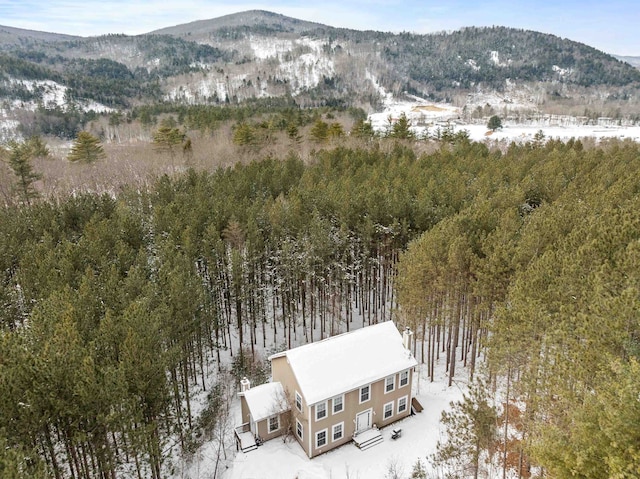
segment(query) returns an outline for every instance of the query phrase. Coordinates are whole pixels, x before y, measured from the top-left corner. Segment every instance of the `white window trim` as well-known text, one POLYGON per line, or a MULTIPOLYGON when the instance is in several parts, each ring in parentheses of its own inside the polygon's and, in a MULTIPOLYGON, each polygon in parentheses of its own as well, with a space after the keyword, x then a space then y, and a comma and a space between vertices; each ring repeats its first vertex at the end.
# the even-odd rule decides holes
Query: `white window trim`
POLYGON ((336 414, 340 413, 344 411, 344 406, 345 406, 344 402, 345 398, 343 394, 332 398, 332 409, 331 407, 332 414, 336 414), (338 398, 342 399, 341 400, 341 406, 340 410, 336 411, 335 408, 335 400, 338 398))
POLYGON ((302 412, 302 398, 300 394, 296 391, 295 392, 295 404, 298 411, 302 412))
POLYGON ((324 402, 317 403, 315 406, 315 420, 316 422, 327 418, 328 416, 328 401, 324 401, 324 402), (324 416, 320 417, 318 417, 319 408, 317 407, 321 405, 324 405, 324 416))
POLYGON ((296 434, 298 438, 302 441, 304 436, 304 427, 302 423, 296 418, 296 434))
POLYGON ((401 388, 407 386, 409 383, 410 374, 408 368, 407 370, 400 372, 399 377, 398 388, 401 388), (402 375, 405 374, 406 372, 406 383, 404 384, 402 384, 402 375))
POLYGON ((392 401, 385 404, 384 403, 383 410, 383 420, 386 420, 392 418, 394 414, 394 401, 392 401), (386 414, 388 405, 389 407, 390 405, 390 414, 388 417, 386 414))
POLYGON ((395 391, 396 377, 395 373, 394 375, 388 376, 385 378, 384 387, 384 393, 387 394, 392 392, 395 391), (387 389, 387 382, 390 378, 392 380, 391 385, 391 389, 387 389))
POLYGON ((280 422, 280 418, 279 414, 270 417, 267 419, 267 423, 268 433, 270 434, 279 430, 281 425, 280 422), (274 417, 277 421, 277 426, 275 429, 271 429, 271 421, 274 417))
POLYGON ((358 392, 359 396, 359 404, 362 404, 371 400, 371 384, 369 384, 359 388, 358 392), (368 388, 368 397, 367 399, 363 401, 362 398, 362 391, 364 388, 368 388))
POLYGON ((340 423, 333 425, 332 428, 331 440, 332 442, 336 442, 342 440, 344 437, 344 422, 340 422, 340 423), (336 439, 335 436, 335 430, 337 427, 341 427, 341 432, 340 437, 336 439))
POLYGON ((396 408, 397 414, 400 414, 406 412, 408 409, 409 404, 408 403, 408 396, 404 396, 400 398, 398 398, 397 403, 397 410, 396 408), (405 409, 401 411, 400 408, 400 401, 404 399, 405 401, 405 409))
POLYGON ((328 445, 328 429, 326 428, 324 429, 319 431, 315 433, 315 448, 318 449, 322 448, 328 445), (323 433, 325 434, 325 443, 322 445, 318 445, 318 440, 319 436, 323 433))

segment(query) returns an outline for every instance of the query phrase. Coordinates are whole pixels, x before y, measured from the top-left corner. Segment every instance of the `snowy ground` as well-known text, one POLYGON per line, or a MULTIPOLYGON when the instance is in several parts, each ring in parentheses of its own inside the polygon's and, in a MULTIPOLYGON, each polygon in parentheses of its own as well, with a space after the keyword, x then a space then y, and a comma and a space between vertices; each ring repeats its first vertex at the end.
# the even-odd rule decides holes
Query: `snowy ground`
POLYGON ((503 128, 490 134, 486 127, 486 122, 479 124, 473 124, 461 122, 462 113, 460 109, 452 105, 429 102, 416 97, 410 101, 398 101, 387 95, 384 102, 384 111, 369 115, 369 119, 376 131, 385 131, 389 125, 389 121, 394 122, 403 114, 411 121, 413 131, 418 135, 423 137, 426 131, 432 136, 438 128, 443 129, 450 123, 454 131, 467 130, 472 141, 510 141, 523 142, 532 141, 537 131, 542 131, 546 138, 553 139, 568 140, 572 138, 595 138, 599 140, 610 138, 628 138, 640 142, 640 125, 627 126, 605 125, 579 125, 578 119, 572 122, 570 117, 544 118, 525 125, 507 121, 503 121, 503 128))
POLYGON ((482 141, 486 139, 493 141, 497 141, 504 140, 509 141, 523 142, 532 141, 537 132, 542 131, 546 138, 553 139, 568 140, 572 138, 595 138, 599 140, 610 138, 618 138, 623 139, 628 138, 636 141, 640 141, 640 126, 613 126, 609 127, 595 126, 572 126, 568 127, 558 126, 550 126, 538 125, 534 126, 520 125, 515 124, 511 125, 507 123, 503 128, 489 135, 485 125, 462 125, 456 126, 455 130, 464 129, 468 131, 471 139, 475 141, 482 141))
MULTIPOLYGON (((308 459, 301 447, 293 438, 284 442, 281 437, 267 442, 256 450, 245 453, 239 452, 222 477, 226 479, 335 479, 340 478, 363 479, 385 479, 391 466, 397 471, 402 471, 401 477, 408 477, 416 461, 420 459, 423 465, 427 465, 427 457, 434 453, 441 431, 439 422, 442 411, 448 407, 450 402, 459 400, 467 386, 465 379, 458 379, 452 387, 448 387, 443 365, 445 359, 441 359, 434 383, 430 382, 427 376, 426 365, 418 365, 418 373, 414 378, 413 392, 423 406, 424 411, 387 427, 382 430, 384 442, 366 451, 360 451, 352 442, 313 459, 308 459), (402 436, 396 440, 391 439, 391 428, 402 428, 402 436)), ((191 475, 195 478, 212 477, 204 461, 200 468, 200 475, 191 475)), ((239 407, 235 407, 235 423, 240 424, 239 407)), ((465 371, 460 371, 460 377, 465 376, 465 371)))

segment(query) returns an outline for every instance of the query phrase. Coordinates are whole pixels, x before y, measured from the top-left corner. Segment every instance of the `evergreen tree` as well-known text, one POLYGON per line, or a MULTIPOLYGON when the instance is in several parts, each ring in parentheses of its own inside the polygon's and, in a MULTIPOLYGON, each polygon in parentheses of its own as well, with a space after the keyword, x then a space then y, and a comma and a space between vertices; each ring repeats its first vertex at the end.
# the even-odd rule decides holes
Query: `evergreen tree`
POLYGON ((344 136, 344 129, 342 125, 338 122, 332 122, 329 126, 328 133, 330 138, 339 138, 344 136))
POLYGON ((247 123, 243 122, 237 125, 233 133, 233 143, 240 146, 249 146, 255 143, 256 136, 253 127, 247 123))
POLYGON ((292 142, 293 143, 297 144, 301 141, 302 137, 300 134, 298 126, 293 122, 289 122, 286 128, 287 135, 288 137, 292 142))
POLYGON ((319 143, 323 142, 327 140, 329 136, 329 126, 324 120, 318 119, 313 125, 310 131, 310 135, 313 141, 319 143))
POLYGON ((50 153, 49 149, 40 136, 36 135, 31 137, 27 140, 27 144, 31 150, 31 153, 34 158, 45 158, 49 157, 50 153))
POLYGON ((49 476, 42 460, 37 456, 35 452, 27 453, 22 446, 10 446, 4 438, 0 436, 0 476, 4 479, 47 479, 49 476))
POLYGON ((182 146, 183 157, 188 161, 191 161, 193 158, 193 146, 192 141, 190 137, 186 136, 182 146))
POLYGON ((157 151, 169 154, 172 165, 173 165, 175 159, 176 147, 183 144, 187 137, 183 131, 176 127, 170 126, 166 121, 153 133, 153 140, 154 146, 157 151))
POLYGON ((534 136, 533 144, 534 146, 539 147, 543 146, 543 145, 545 141, 545 136, 543 130, 538 130, 534 136))
POLYGON ((496 115, 494 115, 489 118, 487 125, 487 128, 492 131, 495 131, 502 128, 502 121, 500 117, 496 115))
POLYGON ((603 441, 605 446, 603 452, 604 461, 608 467, 608 473, 610 477, 630 478, 640 477, 640 362, 634 358, 627 363, 620 361, 615 362, 611 367, 611 375, 603 386, 598 398, 601 413, 595 423, 600 425, 602 434, 609 440, 603 441))
POLYGON ((92 163, 98 160, 105 159, 106 155, 99 139, 87 131, 81 131, 78 134, 76 139, 73 144, 67 159, 72 162, 92 163))
POLYGON ((362 119, 358 119, 354 124, 351 130, 350 134, 355 137, 364 139, 371 138, 375 136, 375 132, 370 121, 366 121, 362 119))
POLYGON ((9 146, 10 147, 8 163, 17 179, 15 190, 23 202, 30 206, 32 200, 38 197, 38 193, 34 186, 35 182, 41 179, 42 175, 35 172, 31 163, 35 150, 29 142, 20 144, 16 142, 11 142, 9 146))
POLYGON ((414 132, 411 129, 411 122, 403 111, 399 118, 395 122, 391 118, 389 119, 390 125, 390 129, 388 133, 389 137, 397 139, 413 139, 415 136, 414 132))
POLYGON ((432 459, 436 467, 443 467, 447 472, 445 477, 464 477, 468 475, 468 470, 477 479, 479 475, 480 459, 483 453, 488 452, 496 438, 496 425, 497 415, 495 410, 489 403, 485 385, 476 384, 470 387, 469 393, 464 395, 462 400, 451 404, 451 410, 442 412, 441 422, 446 427, 446 440, 437 442, 437 450, 432 459))

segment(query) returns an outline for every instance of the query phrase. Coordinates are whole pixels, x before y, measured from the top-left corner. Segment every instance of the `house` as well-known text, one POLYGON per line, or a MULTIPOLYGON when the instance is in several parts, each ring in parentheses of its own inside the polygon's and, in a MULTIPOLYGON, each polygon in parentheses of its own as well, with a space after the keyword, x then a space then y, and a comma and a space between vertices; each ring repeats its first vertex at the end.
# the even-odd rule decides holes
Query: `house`
POLYGON ((277 382, 271 382, 252 388, 248 379, 244 378, 241 382, 241 403, 242 425, 236 429, 236 437, 239 449, 246 451, 257 448, 259 442, 271 439, 287 432, 290 422, 290 410, 289 403, 281 383, 277 382))
POLYGON ((409 349, 410 331, 401 335, 393 322, 389 321, 271 355, 272 382, 252 389, 245 383, 241 397, 244 427, 265 440, 290 431, 310 458, 316 456, 353 440, 363 448, 382 440, 379 429, 411 414, 413 369, 417 363, 409 349))

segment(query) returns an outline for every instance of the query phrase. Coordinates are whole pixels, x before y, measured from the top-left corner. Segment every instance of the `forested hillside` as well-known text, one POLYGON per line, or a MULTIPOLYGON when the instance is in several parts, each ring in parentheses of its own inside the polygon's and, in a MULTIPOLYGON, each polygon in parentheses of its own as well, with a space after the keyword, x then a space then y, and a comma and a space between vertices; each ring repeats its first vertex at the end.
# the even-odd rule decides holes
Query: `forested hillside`
POLYGON ((416 330, 417 359, 431 368, 437 357, 447 358, 449 376, 478 373, 481 363, 487 365, 498 389, 510 388, 506 396, 522 413, 509 451, 552 477, 633 477, 640 473, 638 383, 640 344, 639 298, 640 184, 634 172, 640 170, 640 145, 626 141, 587 147, 580 142, 541 141, 495 150, 461 137, 423 154, 396 140, 373 140, 360 147, 339 147, 316 151, 307 163, 293 154, 206 172, 191 170, 113 195, 79 194, 0 210, 0 471, 4 477, 98 478, 165 477, 173 470, 176 454, 189 454, 224 429, 228 390, 241 375, 264 378, 263 351, 318 340, 342 331, 391 318, 416 330), (205 387, 210 397, 204 411, 194 411, 190 400, 205 387))
MULTIPOLYGON (((484 94, 500 93, 500 108, 525 110, 525 114, 544 112, 638 120, 640 71, 610 55, 583 44, 546 34, 504 27, 481 28, 471 27, 457 31, 424 35, 352 30, 305 22, 267 12, 253 11, 171 27, 139 36, 113 35, 79 38, 0 27, 0 99, 7 107, 8 119, 18 118, 20 122, 53 125, 41 133, 69 137, 68 125, 57 127, 56 116, 128 112, 136 106, 162 103, 200 105, 238 104, 251 99, 286 98, 303 107, 318 106, 361 107, 370 112, 379 108, 387 92, 398 98, 408 94, 456 105, 469 115, 488 104, 484 94), (15 112, 28 112, 34 119, 28 121, 15 112)), ((86 124, 92 117, 76 119, 86 124)))

